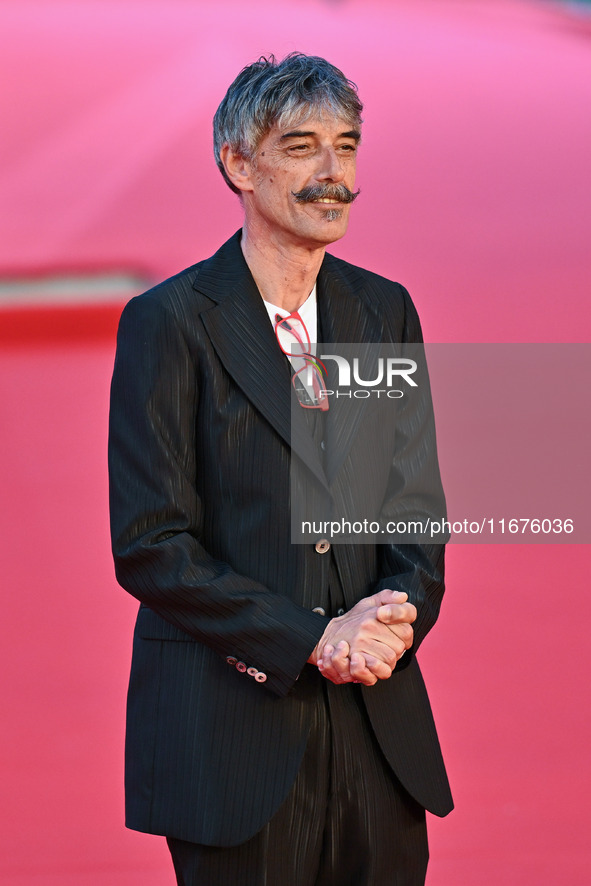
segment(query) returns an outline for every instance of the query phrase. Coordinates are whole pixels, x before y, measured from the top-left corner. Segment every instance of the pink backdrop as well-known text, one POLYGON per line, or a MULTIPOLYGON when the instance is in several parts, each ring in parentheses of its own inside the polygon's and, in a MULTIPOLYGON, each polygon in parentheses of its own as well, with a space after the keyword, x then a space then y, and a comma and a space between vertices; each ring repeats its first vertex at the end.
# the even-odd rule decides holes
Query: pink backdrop
MULTIPOLYGON (((406 284, 420 309, 427 340, 445 342, 584 342, 589 341, 591 22, 550 3, 411 0, 302 0, 296 5, 257 0, 208 4, 186 0, 4 0, 0 14, 1 118, 3 122, 0 276, 122 269, 155 281, 209 254, 241 224, 237 201, 222 183, 211 156, 210 120, 224 91, 241 66, 264 53, 284 54, 294 49, 327 56, 357 82, 366 105, 357 202, 349 235, 333 252, 406 284)), ((108 544, 105 457, 106 419, 115 309, 46 310, 0 310, 0 381, 3 410, 2 488, 3 604, 0 651, 5 679, 1 749, 5 801, 1 815, 0 878, 9 886, 165 886, 174 882, 161 840, 125 831, 122 825, 122 750, 124 703, 135 604, 114 582, 108 544)), ((457 545, 450 548, 448 594, 440 622, 422 653, 458 808, 447 821, 432 820, 430 886, 586 885, 591 862, 585 780, 589 778, 589 546, 457 545)))

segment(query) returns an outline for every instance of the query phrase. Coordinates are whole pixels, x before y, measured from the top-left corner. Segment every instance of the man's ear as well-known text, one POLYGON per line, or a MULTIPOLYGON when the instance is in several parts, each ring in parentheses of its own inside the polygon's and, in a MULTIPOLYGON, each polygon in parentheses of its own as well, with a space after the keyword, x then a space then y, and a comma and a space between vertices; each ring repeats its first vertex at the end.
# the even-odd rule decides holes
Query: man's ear
POLYGON ((253 187, 251 179, 252 173, 252 163, 240 154, 232 150, 228 143, 224 143, 220 151, 220 158, 224 166, 227 176, 235 187, 241 191, 252 191, 253 187))

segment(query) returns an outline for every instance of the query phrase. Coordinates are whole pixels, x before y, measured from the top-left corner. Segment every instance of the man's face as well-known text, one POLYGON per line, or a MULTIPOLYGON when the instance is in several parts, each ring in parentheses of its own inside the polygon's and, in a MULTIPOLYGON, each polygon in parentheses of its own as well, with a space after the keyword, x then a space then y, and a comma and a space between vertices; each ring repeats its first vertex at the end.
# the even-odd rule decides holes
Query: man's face
POLYGON ((345 234, 348 223, 351 195, 355 182, 357 148, 360 135, 356 127, 346 120, 313 116, 297 124, 280 127, 275 124, 262 140, 255 157, 250 164, 250 189, 243 193, 247 224, 251 233, 268 240, 276 245, 316 248, 334 242, 345 234))

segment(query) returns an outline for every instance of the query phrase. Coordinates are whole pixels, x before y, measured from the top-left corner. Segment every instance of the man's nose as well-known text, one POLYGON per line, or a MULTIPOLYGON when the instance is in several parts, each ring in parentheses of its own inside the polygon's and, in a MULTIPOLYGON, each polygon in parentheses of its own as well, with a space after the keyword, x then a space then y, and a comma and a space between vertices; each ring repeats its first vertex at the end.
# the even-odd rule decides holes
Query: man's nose
POLYGON ((329 181, 335 183, 339 183, 343 181, 345 174, 341 159, 333 148, 327 148, 322 154, 321 160, 316 177, 319 181, 329 181))

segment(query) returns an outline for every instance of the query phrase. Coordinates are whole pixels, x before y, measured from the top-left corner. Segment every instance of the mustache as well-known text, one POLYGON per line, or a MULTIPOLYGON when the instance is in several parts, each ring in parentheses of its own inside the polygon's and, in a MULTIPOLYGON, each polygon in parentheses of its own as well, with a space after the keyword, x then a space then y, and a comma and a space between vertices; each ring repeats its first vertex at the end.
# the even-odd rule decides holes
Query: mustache
POLYGON ((349 204, 353 202, 361 191, 352 192, 343 184, 334 184, 332 185, 310 185, 297 192, 291 192, 296 201, 300 203, 313 202, 324 198, 337 200, 342 203, 349 204))

